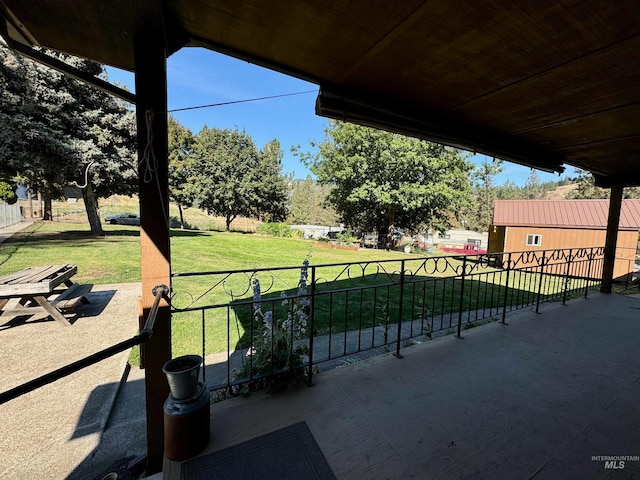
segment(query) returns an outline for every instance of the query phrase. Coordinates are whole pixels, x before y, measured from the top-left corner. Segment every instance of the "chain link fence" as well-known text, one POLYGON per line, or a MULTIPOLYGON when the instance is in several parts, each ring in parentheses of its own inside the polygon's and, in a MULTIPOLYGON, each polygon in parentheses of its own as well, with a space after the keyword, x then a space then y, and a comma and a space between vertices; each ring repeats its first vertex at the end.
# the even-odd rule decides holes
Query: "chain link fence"
POLYGON ((11 226, 20 222, 24 219, 22 208, 18 205, 9 205, 4 203, 0 203, 0 228, 3 228, 11 226))

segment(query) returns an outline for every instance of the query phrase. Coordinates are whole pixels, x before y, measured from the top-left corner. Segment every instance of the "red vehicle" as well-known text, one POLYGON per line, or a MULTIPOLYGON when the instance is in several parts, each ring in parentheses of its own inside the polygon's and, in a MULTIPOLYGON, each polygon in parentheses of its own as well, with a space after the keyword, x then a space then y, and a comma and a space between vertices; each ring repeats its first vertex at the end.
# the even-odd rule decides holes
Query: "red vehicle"
POLYGON ((441 251, 446 252, 462 254, 471 255, 484 254, 488 253, 486 249, 481 248, 481 244, 478 242, 468 242, 464 244, 455 244, 445 243, 441 244, 440 249, 441 251))

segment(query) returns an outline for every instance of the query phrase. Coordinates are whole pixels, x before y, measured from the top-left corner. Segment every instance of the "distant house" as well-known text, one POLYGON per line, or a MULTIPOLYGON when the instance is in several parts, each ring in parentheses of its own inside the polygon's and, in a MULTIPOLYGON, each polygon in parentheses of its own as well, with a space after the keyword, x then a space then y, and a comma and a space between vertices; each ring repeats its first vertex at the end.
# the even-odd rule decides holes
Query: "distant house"
MULTIPOLYGON (((609 200, 499 200, 495 202, 493 222, 489 230, 488 253, 600 247, 605 245, 606 231, 609 204, 609 200)), ((614 279, 633 271, 638 243, 638 234, 640 230, 640 200, 623 200, 621 211, 617 243, 614 279)))

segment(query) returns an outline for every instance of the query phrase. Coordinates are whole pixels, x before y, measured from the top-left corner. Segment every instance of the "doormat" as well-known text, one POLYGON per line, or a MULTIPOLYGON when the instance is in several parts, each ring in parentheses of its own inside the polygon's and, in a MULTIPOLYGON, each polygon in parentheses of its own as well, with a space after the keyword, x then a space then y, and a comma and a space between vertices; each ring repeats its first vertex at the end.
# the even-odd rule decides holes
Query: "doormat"
POLYGON ((335 480, 335 476, 331 470, 306 423, 300 422, 284 428, 225 449, 184 462, 181 469, 181 480, 229 479, 240 480, 270 480, 274 479, 289 480, 313 479, 318 480, 335 480))

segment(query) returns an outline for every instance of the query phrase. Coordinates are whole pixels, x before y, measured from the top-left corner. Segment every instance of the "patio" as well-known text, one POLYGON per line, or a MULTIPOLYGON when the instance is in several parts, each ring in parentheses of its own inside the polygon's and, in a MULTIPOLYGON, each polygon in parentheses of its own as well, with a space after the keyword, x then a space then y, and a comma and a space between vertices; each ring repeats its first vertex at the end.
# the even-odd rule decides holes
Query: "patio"
MULTIPOLYGON (((497 322, 464 331, 462 340, 451 335, 402 349, 403 360, 386 354, 320 373, 313 388, 302 385, 276 395, 257 393, 211 405, 211 440, 204 455, 302 421, 306 421, 337 479, 430 478, 552 479, 557 478, 638 478, 640 461, 627 460, 623 469, 605 469, 605 462, 592 460, 593 456, 640 456, 640 358, 638 350, 640 295, 625 296, 597 294, 587 299, 570 300, 567 305, 545 302, 539 315, 528 309, 508 313, 506 326, 497 322)), ((1 406, 3 463, 0 478, 35 478, 49 474, 56 478, 93 478, 104 474, 108 466, 145 451, 143 371, 132 369, 127 384, 117 389, 126 355, 122 354, 1 406)), ((71 345, 43 349, 34 329, 60 329, 55 321, 27 323, 4 330, 3 365, 10 365, 3 379, 6 387, 32 377, 44 362, 52 368, 65 362, 63 355, 81 356, 134 333, 136 326, 134 303, 140 286, 106 286, 92 293, 100 312, 86 311, 74 327, 84 341, 71 345), (31 351, 20 370, 10 353, 31 351)), ((151 478, 180 478, 180 462, 165 461, 164 471, 151 478)))
MULTIPOLYGON (((566 307, 559 303, 545 304, 540 315, 527 311, 510 313, 507 326, 496 323, 465 331, 463 340, 450 336, 404 349, 401 361, 388 354, 318 374, 315 387, 300 386, 278 395, 255 394, 247 398, 231 399, 211 406, 211 439, 206 454, 305 420, 338 479, 418 478, 529 479, 582 478, 636 478, 640 473, 640 461, 626 461, 623 469, 605 469, 605 462, 592 460, 593 456, 640 456, 640 358, 638 351, 640 296, 598 295, 587 299, 572 300, 566 307)), ((152 478, 180 479, 180 463, 165 461, 164 477, 159 474, 152 478)))
MULTIPOLYGON (((92 478, 85 466, 96 468, 96 463, 91 464, 116 398, 129 353, 125 351, 83 370, 10 401, 0 407, 0 479, 67 478, 77 467, 83 474, 74 478, 92 478)), ((141 293, 139 283, 96 286, 88 296, 91 303, 77 307, 72 327, 66 327, 40 313, 27 318, 5 314, 0 319, 0 364, 3 368, 0 378, 0 391, 4 391, 131 337, 136 334, 138 327, 136 303, 141 293)), ((143 409, 144 395, 138 399, 143 409)), ((117 449, 111 455, 122 454, 117 449)))

